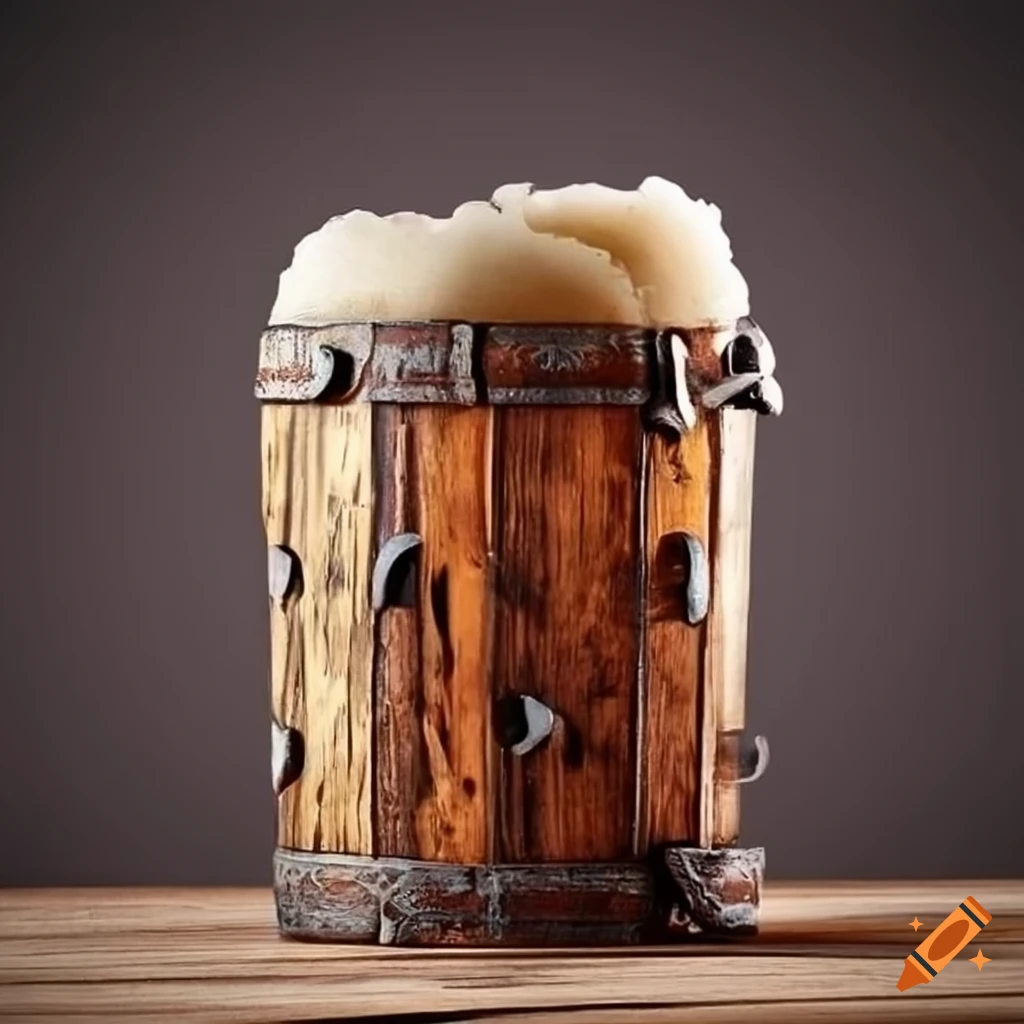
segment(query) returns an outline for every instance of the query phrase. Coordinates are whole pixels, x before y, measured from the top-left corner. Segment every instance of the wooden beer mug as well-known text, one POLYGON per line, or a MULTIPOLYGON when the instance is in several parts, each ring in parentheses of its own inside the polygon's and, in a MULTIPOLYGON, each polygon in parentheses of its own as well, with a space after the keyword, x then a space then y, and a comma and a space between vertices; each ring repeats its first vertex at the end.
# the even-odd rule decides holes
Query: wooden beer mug
POLYGON ((256 392, 262 407, 263 501, 271 607, 273 780, 278 803, 275 891, 281 930, 297 937, 394 944, 547 945, 661 942, 696 933, 743 934, 756 929, 764 850, 738 848, 738 786, 763 772, 768 746, 743 740, 753 456, 756 418, 779 409, 770 344, 752 319, 720 329, 672 330, 592 325, 349 322, 320 327, 274 326, 263 332, 256 392))

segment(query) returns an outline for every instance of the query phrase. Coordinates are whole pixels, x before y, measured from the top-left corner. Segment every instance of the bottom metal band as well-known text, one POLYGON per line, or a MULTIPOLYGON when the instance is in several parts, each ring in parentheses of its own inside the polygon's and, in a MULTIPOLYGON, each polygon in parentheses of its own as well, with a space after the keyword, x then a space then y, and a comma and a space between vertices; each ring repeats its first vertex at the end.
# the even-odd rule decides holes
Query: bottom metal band
POLYGON ((764 865, 764 849, 725 848, 717 850, 674 847, 662 851, 653 862, 616 863, 463 865, 278 849, 275 854, 275 895, 280 928, 285 934, 304 939, 410 946, 461 945, 500 946, 628 945, 670 942, 686 936, 726 936, 756 932, 764 865))

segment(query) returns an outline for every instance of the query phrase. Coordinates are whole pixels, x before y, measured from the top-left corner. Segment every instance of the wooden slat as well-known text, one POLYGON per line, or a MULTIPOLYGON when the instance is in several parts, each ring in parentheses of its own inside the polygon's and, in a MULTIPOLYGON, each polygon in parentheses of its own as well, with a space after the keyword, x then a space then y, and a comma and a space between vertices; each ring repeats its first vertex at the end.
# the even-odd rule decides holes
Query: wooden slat
POLYGON ((635 797, 635 705, 638 650, 639 489, 642 434, 635 409, 614 407, 534 408, 511 407, 495 411, 495 545, 497 562, 494 678, 497 695, 532 695, 561 716, 548 740, 522 757, 504 750, 499 861, 630 858, 635 797))
POLYGON ((382 406, 377 413, 375 473, 380 494, 377 533, 378 546, 396 532, 414 532, 421 537, 415 608, 388 608, 379 613, 378 696, 378 854, 467 863, 485 862, 489 855, 491 755, 489 655, 490 408, 382 406))
POLYGON ((304 590, 271 608, 272 678, 272 710, 279 723, 303 734, 305 753, 303 773, 279 798, 278 844, 300 849, 371 854, 371 711, 372 621, 369 600, 369 580, 372 539, 371 484, 371 422, 369 406, 354 404, 345 406, 265 405, 262 412, 264 520, 268 543, 288 546, 300 559, 304 590))
POLYGON ((695 841, 698 837, 700 732, 699 727, 699 690, 703 677, 704 623, 693 625, 687 623, 681 595, 684 583, 670 557, 672 535, 683 531, 697 537, 707 551, 708 542, 711 459, 708 419, 702 415, 697 425, 677 442, 656 433, 650 437, 646 481, 646 616, 642 681, 641 768, 639 780, 640 812, 638 816, 637 849, 643 854, 652 844, 695 841))
POLYGON ((702 845, 728 845, 738 840, 740 787, 720 779, 735 777, 738 765, 723 761, 727 757, 735 759, 739 742, 721 743, 722 735, 744 729, 745 711, 753 477, 757 414, 751 411, 724 408, 712 428, 713 473, 711 529, 711 601, 708 616, 702 727, 700 840, 702 845))
MULTIPOLYGON (((415 811, 430 789, 417 706, 420 695, 420 619, 418 599, 409 605, 388 607, 375 615, 375 779, 374 814, 375 854, 415 856, 417 849, 415 811)), ((373 410, 373 472, 375 535, 375 556, 390 537, 415 530, 409 455, 409 430, 404 406, 380 405, 373 410)), ((418 564, 422 551, 415 556, 418 564)))
POLYGON ((610 1024, 614 1021, 813 1021, 846 1022, 1019 1021, 1024 1019, 1024 881, 968 880, 950 882, 766 885, 759 941, 603 952, 541 949, 511 953, 469 949, 437 951, 342 946, 281 940, 277 935, 271 896, 267 890, 0 890, 0 1020, 189 1022, 227 1024, 372 1017, 410 1021, 423 1012, 432 1023, 452 1019, 610 1024), (905 957, 919 940, 907 922, 916 916, 930 929, 967 895, 975 896, 994 916, 981 938, 929 983, 901 996, 894 987, 905 957), (980 973, 968 960, 978 945, 991 960, 980 973))

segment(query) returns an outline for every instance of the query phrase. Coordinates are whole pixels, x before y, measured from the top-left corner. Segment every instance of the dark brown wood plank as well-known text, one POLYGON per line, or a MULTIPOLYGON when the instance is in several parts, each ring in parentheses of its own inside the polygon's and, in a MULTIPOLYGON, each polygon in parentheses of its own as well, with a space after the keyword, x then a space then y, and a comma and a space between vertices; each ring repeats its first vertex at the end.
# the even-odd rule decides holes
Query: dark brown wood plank
POLYGON ((523 757, 503 750, 499 861, 627 859, 633 855, 632 832, 635 797, 635 706, 639 643, 639 488, 642 430, 635 409, 589 406, 576 408, 514 407, 496 410, 495 453, 495 548, 497 561, 495 625, 495 692, 501 697, 527 694, 543 702, 558 715, 552 736, 523 757))
MULTIPOLYGON (((426 762, 416 706, 420 693, 419 602, 401 606, 388 606, 375 614, 375 786, 374 817, 375 851, 378 856, 416 856, 415 810, 426 791, 427 781, 423 768, 426 762)), ((375 558, 390 537, 414 530, 408 490, 414 484, 409 475, 407 411, 402 406, 381 404, 373 409, 373 450, 375 558)))
POLYGON ((707 417, 702 413, 696 426, 676 441, 655 433, 649 439, 646 486, 646 626, 641 708, 641 760, 637 848, 643 854, 652 844, 689 842, 698 839, 700 730, 699 725, 699 690, 703 676, 704 622, 692 625, 686 621, 684 603, 685 580, 680 574, 674 537, 683 531, 694 536, 708 549, 711 455, 707 417))
POLYGON ((377 549, 395 533, 410 532, 420 535, 414 607, 388 607, 378 613, 377 697, 378 719, 377 835, 379 855, 471 863, 483 861, 490 855, 491 755, 489 656, 490 409, 443 406, 381 406, 376 414, 377 549))

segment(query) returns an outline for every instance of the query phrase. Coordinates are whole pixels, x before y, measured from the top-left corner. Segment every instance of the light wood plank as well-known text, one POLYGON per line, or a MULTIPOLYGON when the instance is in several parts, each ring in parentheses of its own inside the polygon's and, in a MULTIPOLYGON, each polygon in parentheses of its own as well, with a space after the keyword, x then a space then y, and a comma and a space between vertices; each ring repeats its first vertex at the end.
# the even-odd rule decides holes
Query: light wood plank
POLYGON ((723 757, 735 757, 737 743, 720 744, 721 735, 741 731, 745 724, 745 712, 753 478, 757 414, 751 411, 723 408, 713 431, 713 459, 716 477, 712 513, 711 548, 712 570, 711 601, 707 623, 707 649, 703 707, 701 773, 701 844, 705 846, 734 844, 739 835, 740 786, 726 780, 736 777, 737 763, 724 764, 723 757))
POLYGON ((490 408, 386 407, 378 412, 376 483, 383 499, 378 520, 378 545, 396 532, 414 532, 421 537, 415 608, 387 608, 378 615, 382 631, 377 685, 381 718, 378 735, 378 834, 380 854, 463 863, 486 862, 490 849, 492 754, 489 677, 490 408))
POLYGON ((297 729, 304 738, 305 758, 301 776, 279 797, 279 844, 297 849, 372 854, 371 720, 372 620, 369 600, 372 539, 370 406, 358 403, 347 405, 265 405, 262 411, 264 520, 268 544, 285 545, 299 557, 304 589, 282 603, 271 603, 272 694, 272 711, 281 725, 297 729))

